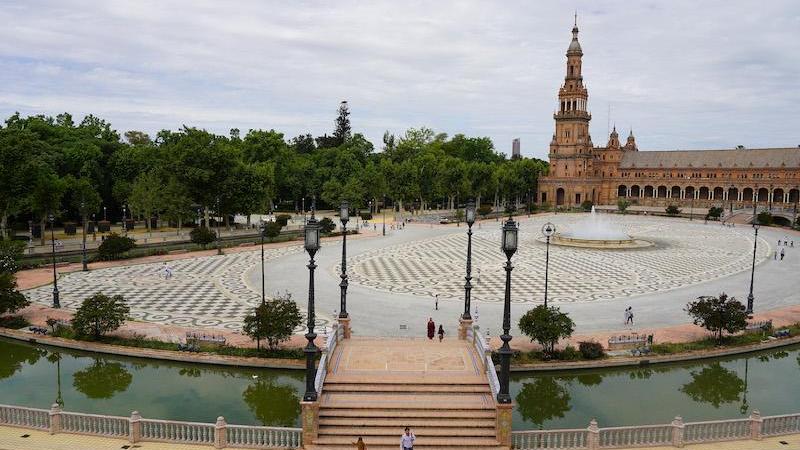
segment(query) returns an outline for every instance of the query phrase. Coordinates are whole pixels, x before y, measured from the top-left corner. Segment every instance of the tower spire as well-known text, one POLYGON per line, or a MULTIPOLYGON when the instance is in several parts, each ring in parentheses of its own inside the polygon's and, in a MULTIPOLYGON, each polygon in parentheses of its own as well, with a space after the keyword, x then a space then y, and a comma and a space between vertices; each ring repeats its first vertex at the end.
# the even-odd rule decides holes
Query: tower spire
POLYGON ((576 8, 574 15, 574 27, 577 27, 577 10, 576 8))

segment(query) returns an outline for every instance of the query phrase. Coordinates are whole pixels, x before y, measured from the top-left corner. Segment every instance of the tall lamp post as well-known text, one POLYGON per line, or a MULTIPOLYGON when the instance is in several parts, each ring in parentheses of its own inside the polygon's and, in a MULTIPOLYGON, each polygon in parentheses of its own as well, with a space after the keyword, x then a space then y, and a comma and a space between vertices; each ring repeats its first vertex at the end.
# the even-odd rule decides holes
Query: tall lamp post
POLYGON ((747 299, 747 307, 746 312, 750 318, 752 317, 753 311, 753 307, 754 297, 753 293, 754 279, 754 272, 756 257, 757 243, 759 226, 758 222, 757 217, 754 216, 753 226, 754 232, 754 242, 752 263, 751 272, 751 277, 749 293, 747 299))
POLYGON ((218 216, 216 222, 216 230, 217 228, 216 238, 217 254, 221 255, 223 254, 221 246, 220 237, 220 217, 221 219, 220 210, 220 200, 217 196, 216 203, 216 215, 218 216))
POLYGON ((315 359, 318 349, 313 342, 317 336, 314 332, 315 317, 314 302, 314 269, 317 267, 315 263, 314 257, 320 246, 320 230, 318 222, 315 218, 314 213, 314 207, 312 203, 311 217, 307 222, 304 229, 305 245, 305 249, 310 256, 310 260, 307 266, 309 270, 309 289, 308 300, 307 323, 308 332, 304 336, 309 341, 304 350, 306 357, 306 390, 302 401, 309 402, 313 402, 317 400, 317 393, 314 385, 316 376, 315 359))
POLYGON ((546 260, 545 281, 544 300, 544 304, 545 308, 547 307, 548 291, 549 260, 549 254, 550 238, 556 233, 556 228, 554 224, 548 222, 542 226, 542 230, 541 230, 546 239, 546 260))
POLYGON ((386 216, 385 214, 386 202, 386 196, 384 193, 383 200, 382 208, 383 218, 383 222, 382 233, 384 237, 386 234, 386 224, 385 220, 386 216))
POLYGON ((509 343, 512 338, 510 334, 510 313, 511 291, 511 272, 513 268, 511 262, 511 258, 517 249, 518 242, 517 235, 518 231, 517 224, 510 216, 502 228, 502 245, 501 247, 507 258, 505 266, 506 275, 503 320, 503 333, 500 337, 503 343, 498 352, 501 356, 500 387, 497 397, 497 402, 503 404, 511 404, 511 398, 509 391, 510 361, 512 353, 509 343))
POLYGON ((350 337, 349 320, 349 316, 346 305, 346 299, 348 284, 348 278, 346 264, 346 241, 347 231, 346 226, 349 220, 349 203, 345 200, 340 206, 340 219, 342 226, 342 252, 340 282, 340 311, 338 315, 339 322, 343 329, 345 339, 350 337))
POLYGON ((472 262, 471 264, 472 242, 472 227, 476 218, 476 208, 474 200, 470 200, 466 206, 465 218, 468 226, 468 230, 467 234, 468 238, 467 253, 466 272, 464 290, 465 288, 465 295, 464 312, 461 318, 465 321, 470 321, 472 320, 470 312, 471 294, 472 285, 471 280, 472 262))
POLYGON ((127 228, 126 217, 127 205, 123 205, 123 215, 122 224, 124 235, 127 236, 127 228))
POLYGON ((262 220, 259 224, 260 237, 261 245, 261 286, 262 290, 261 294, 261 302, 262 306, 265 305, 265 279, 264 256, 264 238, 266 230, 266 222, 262 220))
POLYGON ((54 285, 53 292, 53 308, 60 308, 59 292, 57 284, 56 258, 55 249, 54 224, 55 218, 53 214, 49 214, 49 220, 51 227, 52 258, 53 278, 54 285))
POLYGON ((82 226, 83 230, 82 237, 82 271, 88 271, 88 265, 86 243, 87 227, 85 209, 85 204, 83 200, 80 203, 80 210, 82 218, 82 226))

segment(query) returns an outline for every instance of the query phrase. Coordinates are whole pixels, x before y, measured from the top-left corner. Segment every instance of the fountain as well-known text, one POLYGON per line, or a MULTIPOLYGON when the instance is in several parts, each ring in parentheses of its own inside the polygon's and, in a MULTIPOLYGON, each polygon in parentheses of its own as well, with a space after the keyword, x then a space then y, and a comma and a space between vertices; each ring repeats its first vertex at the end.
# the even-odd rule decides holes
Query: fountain
POLYGON ((618 249, 639 248, 652 246, 653 242, 633 238, 621 230, 616 228, 601 216, 597 214, 593 205, 591 211, 589 218, 576 224, 571 231, 556 234, 553 238, 552 243, 559 245, 578 247, 612 249, 618 249))

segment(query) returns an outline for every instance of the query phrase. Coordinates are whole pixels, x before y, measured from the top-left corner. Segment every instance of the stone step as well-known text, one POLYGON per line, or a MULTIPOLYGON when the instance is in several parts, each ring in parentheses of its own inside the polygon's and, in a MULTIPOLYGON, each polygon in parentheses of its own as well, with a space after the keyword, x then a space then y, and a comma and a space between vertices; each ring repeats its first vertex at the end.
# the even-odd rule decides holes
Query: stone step
POLYGON ((320 399, 320 409, 339 408, 380 409, 390 408, 395 409, 433 409, 440 410, 489 409, 494 410, 495 406, 491 396, 487 394, 480 394, 460 395, 448 393, 435 393, 393 394, 377 393, 323 393, 320 399))
MULTIPOLYGON (((495 418, 494 416, 487 418, 429 418, 425 417, 415 418, 404 418, 402 422, 403 426, 408 426, 414 428, 453 427, 488 427, 494 429, 495 425, 495 418)), ((344 417, 320 417, 320 426, 347 426, 358 427, 362 426, 373 427, 397 427, 398 423, 397 418, 344 417)))
POLYGON ((411 372, 407 374, 383 373, 375 375, 368 375, 348 373, 327 373, 325 381, 325 385, 332 384, 342 384, 346 383, 363 384, 367 383, 381 386, 403 384, 419 386, 420 385, 470 385, 487 384, 487 380, 485 375, 455 375, 443 373, 444 374, 431 374, 431 372, 411 372))
POLYGON ((339 408, 333 409, 321 408, 319 412, 320 417, 341 418, 373 418, 406 419, 443 418, 476 419, 496 419, 496 412, 494 408, 478 410, 438 410, 434 409, 430 410, 397 409, 387 408, 372 409, 352 408, 339 408))
POLYGON ((398 383, 394 384, 386 383, 377 385, 374 383, 344 383, 330 382, 326 380, 323 392, 396 392, 407 393, 426 392, 488 393, 491 391, 487 383, 465 384, 406 384, 398 383))
MULTIPOLYGON (((464 450, 474 447, 468 442, 461 445, 418 445, 413 446, 415 450, 464 450)), ((327 444, 322 445, 314 444, 308 444, 304 446, 305 450, 352 450, 355 448, 352 444, 357 438, 351 440, 347 445, 327 444)), ((375 444, 365 441, 369 450, 397 450, 399 447, 399 436, 396 443, 387 445, 375 444)), ((477 447, 483 450, 509 450, 509 447, 496 445, 494 446, 483 446, 477 447)))
MULTIPOLYGON (((464 438, 456 436, 445 437, 429 436, 417 436, 414 446, 415 450, 428 446, 449 446, 465 448, 472 448, 495 447, 499 445, 498 441, 493 437, 474 437, 464 438)), ((375 436, 364 439, 370 449, 374 445, 391 445, 399 449, 400 436, 400 432, 393 436, 375 436)), ((357 436, 321 436, 315 440, 314 445, 323 445, 327 444, 340 445, 345 445, 352 444, 357 438, 357 436)))
MULTIPOLYGON (((319 437, 330 436, 363 436, 365 439, 377 437, 395 436, 402 432, 403 428, 410 425, 404 422, 398 422, 393 426, 388 427, 330 426, 320 426, 319 431, 319 437)), ((494 438, 496 432, 493 423, 491 427, 473 427, 445 426, 433 427, 412 427, 417 435, 422 435, 428 437, 451 437, 456 438, 479 437, 490 437, 494 438)))

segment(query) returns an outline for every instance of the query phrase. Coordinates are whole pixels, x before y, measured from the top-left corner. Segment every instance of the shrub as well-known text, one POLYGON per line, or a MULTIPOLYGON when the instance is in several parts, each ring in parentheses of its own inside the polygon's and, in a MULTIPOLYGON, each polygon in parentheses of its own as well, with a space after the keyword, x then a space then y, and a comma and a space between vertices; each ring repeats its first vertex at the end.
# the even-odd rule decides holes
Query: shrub
POLYGON ((665 211, 667 215, 672 216, 676 216, 681 213, 681 211, 677 206, 673 205, 670 205, 666 207, 665 211))
POLYGON ((32 324, 25 318, 21 316, 6 316, 4 317, 0 317, 0 327, 12 329, 19 329, 26 328, 32 324))
POLYGON ((360 216, 362 220, 372 220, 373 216, 370 212, 364 212, 366 213, 361 213, 360 216))
POLYGON ((581 209, 587 212, 591 211, 591 210, 594 205, 592 201, 590 200, 585 200, 580 204, 581 209))
POLYGON ((98 255, 100 259, 107 260, 119 259, 124 253, 134 248, 135 246, 135 240, 126 236, 121 236, 116 233, 110 233, 105 239, 98 248, 98 255))
POLYGON ((715 219, 713 220, 719 219, 723 212, 723 208, 721 207, 711 207, 706 215, 706 219, 715 219))
POLYGON ((758 213, 757 218, 758 224, 766 226, 772 225, 774 219, 771 213, 767 211, 763 211, 763 212, 758 213))
POLYGON ((558 359, 567 361, 576 360, 580 359, 582 353, 577 350, 574 346, 568 344, 558 355, 558 359))
POLYGON ((272 239, 280 235, 280 232, 283 226, 281 223, 276 220, 275 222, 268 222, 265 227, 265 231, 264 232, 266 237, 272 239))
POLYGON ((125 303, 122 295, 116 295, 111 297, 98 293, 90 297, 85 299, 76 312, 72 321, 72 326, 78 334, 91 336, 96 339, 100 338, 103 334, 117 329, 124 323, 128 316, 129 308, 125 303))
POLYGON ((275 216, 275 222, 279 224, 280 224, 281 228, 287 226, 288 222, 291 217, 289 214, 279 214, 275 216))
POLYGON ((481 205, 477 210, 478 214, 484 217, 484 218, 489 214, 492 212, 493 208, 491 205, 485 204, 487 205, 481 205))
POLYGON ((605 351, 600 343, 591 341, 583 341, 579 343, 579 349, 580 353, 584 359, 597 359, 601 358, 605 355, 605 351))
POLYGON ((628 200, 624 198, 619 198, 617 202, 617 206, 619 211, 623 213, 624 213, 631 204, 632 203, 628 200))
POLYGON ((209 244, 216 240, 216 233, 212 230, 208 228, 204 227, 198 227, 193 229, 190 233, 191 242, 200 245, 204 248, 209 244))
POLYGON ((335 224, 330 218, 326 217, 319 221, 320 231, 323 233, 331 233, 335 228, 335 224))

